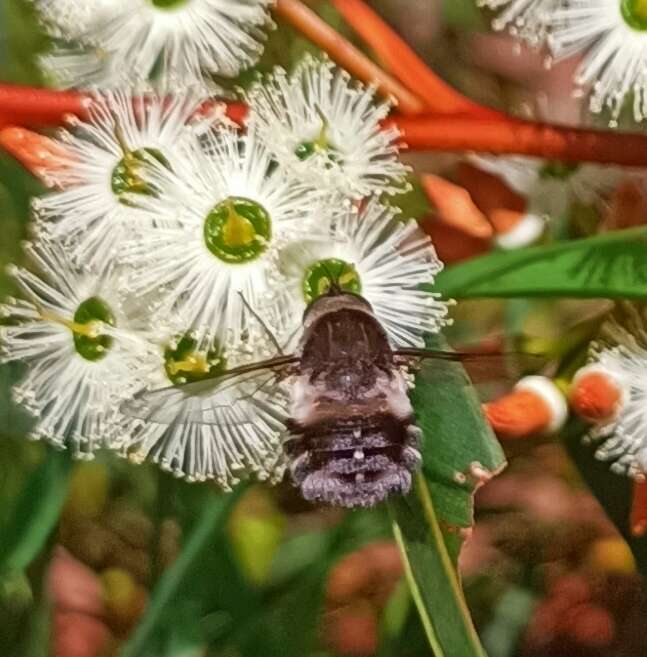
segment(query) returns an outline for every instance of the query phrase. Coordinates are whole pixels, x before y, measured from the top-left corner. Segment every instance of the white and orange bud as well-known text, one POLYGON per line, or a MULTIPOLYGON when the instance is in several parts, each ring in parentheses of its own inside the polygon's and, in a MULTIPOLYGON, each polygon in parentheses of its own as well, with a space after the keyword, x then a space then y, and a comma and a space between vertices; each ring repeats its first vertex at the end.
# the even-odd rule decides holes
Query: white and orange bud
POLYGON ((564 424, 568 415, 568 409, 565 398, 559 389, 550 379, 540 376, 527 376, 518 382, 511 393, 497 400, 484 405, 484 411, 488 420, 499 437, 503 439, 522 438, 553 433, 559 430, 564 424))
POLYGON ((70 154, 61 144, 38 133, 16 126, 8 126, 0 129, 0 146, 19 161, 23 166, 42 181, 46 186, 51 187, 57 186, 55 174, 69 167, 70 163, 70 154))
POLYGON ((597 423, 605 423, 615 418, 623 405, 625 393, 622 385, 618 378, 601 365, 593 364, 582 368, 576 373, 572 383, 569 395, 569 400, 571 408, 578 416, 590 422, 597 423))

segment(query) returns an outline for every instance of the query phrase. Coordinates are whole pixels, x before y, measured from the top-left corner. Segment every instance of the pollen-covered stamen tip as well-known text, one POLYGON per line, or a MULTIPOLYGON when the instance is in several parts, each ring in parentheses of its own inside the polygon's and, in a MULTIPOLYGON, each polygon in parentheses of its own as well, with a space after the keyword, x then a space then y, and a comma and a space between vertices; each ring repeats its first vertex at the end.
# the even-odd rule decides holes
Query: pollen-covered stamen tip
POLYGON ((497 400, 484 405, 485 415, 498 436, 505 439, 521 438, 554 433, 564 425, 568 415, 568 409, 565 398, 557 386, 548 378, 541 376, 527 376, 518 382, 511 393, 497 400))
POLYGON ((623 406, 624 394, 623 387, 616 377, 601 365, 589 365, 579 370, 573 380, 569 395, 569 400, 571 408, 578 416, 590 422, 601 423, 610 421, 616 417, 623 406))

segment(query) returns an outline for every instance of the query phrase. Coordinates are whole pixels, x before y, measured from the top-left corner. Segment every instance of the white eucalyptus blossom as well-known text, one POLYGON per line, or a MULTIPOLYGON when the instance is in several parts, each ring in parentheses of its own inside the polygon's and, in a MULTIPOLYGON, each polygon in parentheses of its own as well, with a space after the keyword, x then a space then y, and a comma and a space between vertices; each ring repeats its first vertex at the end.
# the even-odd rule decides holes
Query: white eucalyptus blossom
POLYGON ((561 8, 555 11, 552 18, 552 28, 548 43, 554 58, 564 58, 579 53, 586 53, 575 74, 575 83, 591 93, 590 107, 593 112, 610 109, 613 122, 617 119, 627 97, 633 94, 633 111, 635 119, 641 121, 647 114, 647 7, 641 0, 571 0, 561 3, 561 8))
POLYGON ((278 298, 278 305, 287 316, 286 325, 292 323, 293 329, 299 323, 306 305, 329 290, 334 282, 348 292, 361 294, 372 306, 377 318, 386 330, 394 346, 423 346, 425 333, 437 333, 446 324, 447 304, 430 291, 420 289, 421 284, 431 285, 443 266, 437 257, 430 239, 420 229, 415 221, 403 221, 398 218, 396 209, 381 204, 373 198, 361 211, 351 208, 332 222, 326 239, 312 239, 291 242, 275 253, 279 278, 273 288, 278 298))
MULTIPOLYGON (((70 130, 59 133, 58 143, 67 156, 58 158, 54 167, 43 172, 51 186, 59 189, 33 201, 35 227, 41 236, 65 242, 68 246, 69 259, 76 263, 93 267, 108 265, 118 257, 124 236, 132 232, 144 218, 144 212, 136 206, 137 197, 150 193, 141 173, 148 158, 155 158, 165 166, 173 168, 175 156, 183 143, 195 141, 197 129, 188 125, 203 99, 188 89, 169 96, 133 93, 129 91, 115 92, 96 97, 88 107, 88 120, 71 119, 70 130)), ((215 105, 213 110, 200 118, 199 125, 216 119, 220 111, 215 105)))
POLYGON ((12 266, 10 270, 23 294, 23 299, 9 299, 0 308, 2 314, 10 318, 11 324, 0 327, 0 362, 20 360, 27 364, 26 376, 14 388, 14 399, 37 417, 31 438, 44 439, 59 447, 69 447, 78 458, 90 458, 97 448, 110 445, 117 429, 117 410, 120 403, 131 396, 142 384, 136 374, 153 356, 140 336, 130 330, 129 321, 115 276, 109 272, 100 273, 82 272, 70 266, 66 252, 56 245, 34 247, 27 244, 26 250, 40 274, 12 266))
POLYGON ((383 193, 392 194, 405 191, 407 169, 399 159, 397 141, 399 134, 395 127, 382 128, 380 122, 390 113, 389 103, 375 104, 374 90, 352 82, 349 75, 329 61, 318 61, 308 56, 290 76, 283 69, 277 68, 274 73, 259 81, 248 94, 250 109, 249 128, 255 130, 279 163, 293 171, 296 176, 316 187, 329 186, 345 196, 356 198, 383 193))
MULTIPOLYGON (((280 168, 276 168, 271 155, 252 132, 241 136, 236 130, 223 127, 204 136, 200 145, 188 145, 175 168, 170 168, 149 157, 149 181, 153 192, 140 198, 140 205, 149 216, 155 218, 124 247, 125 259, 134 269, 125 284, 136 296, 158 294, 161 300, 160 312, 162 317, 176 314, 187 319, 189 328, 197 332, 201 340, 224 339, 236 343, 254 318, 249 308, 259 309, 264 307, 271 286, 268 272, 272 265, 274 252, 288 243, 301 240, 317 232, 317 223, 326 217, 320 194, 285 176, 280 168)), ((272 317, 268 315, 267 322, 273 324, 272 317)))
POLYGON ((105 2, 105 11, 99 13, 81 29, 69 19, 70 0, 42 0, 41 5, 46 25, 60 39, 78 42, 78 46, 62 46, 43 58, 43 65, 61 85, 80 87, 96 85, 103 88, 115 87, 155 77, 172 84, 199 82, 215 88, 210 78, 212 74, 233 77, 256 62, 262 53, 266 29, 272 26, 269 10, 273 0, 114 0, 105 2))
POLYGON ((595 455, 603 460, 612 462, 611 469, 620 474, 644 478, 647 474, 647 332, 644 321, 637 314, 632 318, 623 320, 622 324, 615 318, 605 324, 602 339, 592 345, 589 368, 594 367, 595 371, 603 372, 622 392, 618 410, 615 416, 608 421, 595 427, 589 434, 589 438, 600 443, 595 455))
MULTIPOLYGON (((191 417, 197 406, 195 398, 188 396, 170 408, 166 422, 150 420, 143 421, 123 416, 120 438, 114 442, 118 450, 132 462, 153 461, 177 477, 192 481, 214 480, 223 490, 229 490, 244 477, 250 474, 261 480, 277 481, 282 478, 285 466, 281 438, 285 430, 283 419, 287 414, 287 399, 282 387, 254 385, 253 395, 240 383, 233 386, 222 395, 216 423, 197 422, 191 417)), ((263 347, 263 337, 258 335, 260 327, 251 326, 250 331, 256 337, 246 340, 248 348, 243 344, 228 346, 213 342, 210 347, 199 349, 199 337, 189 332, 176 336, 169 335, 158 343, 161 362, 153 360, 146 376, 148 389, 161 389, 205 380, 238 366, 253 362, 272 352, 269 345, 263 347)))

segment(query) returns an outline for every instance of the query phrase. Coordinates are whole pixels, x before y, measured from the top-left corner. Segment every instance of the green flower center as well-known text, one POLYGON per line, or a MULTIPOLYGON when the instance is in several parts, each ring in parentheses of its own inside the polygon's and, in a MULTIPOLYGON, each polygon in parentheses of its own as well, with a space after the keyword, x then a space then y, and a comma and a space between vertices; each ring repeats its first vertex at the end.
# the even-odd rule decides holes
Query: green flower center
POLYGON ((114 315, 108 305, 98 297, 90 297, 81 303, 74 314, 73 323, 69 323, 73 333, 74 343, 77 353, 85 359, 94 362, 100 360, 105 357, 113 342, 113 337, 101 333, 102 325, 116 326, 114 315))
POLYGON ((197 340, 189 335, 183 335, 175 346, 166 348, 164 353, 165 371, 168 378, 174 385, 179 385, 202 380, 223 373, 227 368, 226 359, 222 356, 220 347, 215 342, 211 350, 205 352, 196 350, 197 340))
POLYGON ((322 153, 327 155, 326 167, 331 167, 336 164, 341 164, 341 158, 337 149, 331 143, 328 137, 328 122, 322 116, 322 126, 318 136, 312 140, 302 142, 295 148, 294 152, 298 159, 302 161, 306 160, 316 153, 322 153))
POLYGON ((647 30, 647 0, 620 0, 621 4, 621 13, 626 23, 636 30, 641 31, 647 30))
POLYGON ((153 191, 141 176, 141 171, 148 163, 150 156, 164 166, 170 169, 170 163, 159 150, 151 148, 143 148, 132 151, 128 151, 114 168, 111 177, 111 189, 121 203, 129 205, 128 200, 122 197, 126 194, 154 195, 153 191))
POLYGON ((552 162, 548 161, 539 171, 540 178, 546 179, 549 178, 561 180, 566 180, 576 172, 580 165, 576 163, 567 163, 556 161, 552 162))
POLYGON ((174 9, 186 3, 189 0, 150 0, 151 4, 155 7, 161 9, 174 9))
POLYGON ((332 258, 317 261, 306 270, 303 282, 303 292, 306 302, 310 303, 319 297, 329 292, 334 281, 343 291, 357 294, 361 293, 361 280, 354 265, 343 260, 332 258))
POLYGON ((234 264, 249 262, 259 257, 267 248, 272 236, 271 229, 271 219, 265 208, 255 201, 241 197, 229 197, 213 208, 206 218, 204 226, 204 237, 206 245, 212 254, 225 262, 234 264))

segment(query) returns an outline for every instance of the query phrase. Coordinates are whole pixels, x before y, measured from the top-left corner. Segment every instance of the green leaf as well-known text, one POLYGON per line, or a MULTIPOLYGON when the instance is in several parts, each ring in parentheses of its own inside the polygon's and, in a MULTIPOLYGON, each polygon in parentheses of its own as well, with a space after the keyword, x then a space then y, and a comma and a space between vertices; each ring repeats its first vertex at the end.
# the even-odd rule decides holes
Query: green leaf
POLYGON ((647 228, 617 231, 589 238, 509 251, 499 251, 450 267, 439 275, 434 286, 429 288, 446 296, 460 299, 490 297, 562 297, 585 298, 647 298, 647 228))
MULTIPOLYGON (((482 413, 479 400, 462 366, 458 363, 430 360, 425 364, 416 378, 416 386, 411 396, 418 425, 423 431, 422 453, 423 468, 416 481, 415 489, 409 496, 391 501, 389 505, 395 536, 404 557, 408 581, 429 642, 437 657, 483 657, 485 653, 479 642, 464 599, 457 570, 457 561, 465 532, 473 523, 473 493, 478 485, 503 468, 505 457, 482 413)), ((427 347, 435 349, 446 349, 446 343, 439 335, 427 338, 427 347)))
POLYGON ((453 556, 447 547, 431 494, 422 473, 416 477, 415 488, 409 496, 392 500, 389 504, 393 519, 393 531, 404 561, 407 580, 430 645, 436 657, 485 657, 485 653, 480 643, 471 619, 462 591, 453 556))
POLYGON ((205 499, 200 514, 187 538, 182 551, 175 562, 160 578, 152 594, 145 616, 129 639, 122 652, 122 657, 137 657, 147 654, 148 644, 169 620, 167 612, 177 599, 178 594, 187 583, 188 576, 195 573, 207 548, 213 544, 218 534, 223 532, 228 516, 246 486, 240 486, 231 494, 218 494, 214 492, 205 499))
POLYGON ((57 523, 67 494, 69 478, 72 466, 69 456, 64 452, 48 450, 44 461, 30 476, 16 503, 7 525, 2 532, 2 541, 0 545, 0 572, 23 571, 40 552, 57 523))
MULTIPOLYGON (((488 476, 501 470, 505 464, 505 456, 482 412, 479 398, 462 365, 455 362, 427 360, 416 378, 416 384, 411 396, 417 423, 423 432, 422 456, 424 473, 441 523, 447 536, 447 541, 457 549, 460 545, 461 530, 473 526, 472 498, 476 487, 482 482, 481 475, 488 476)), ((431 349, 447 350, 447 344, 441 336, 429 336, 425 344, 431 349)))

